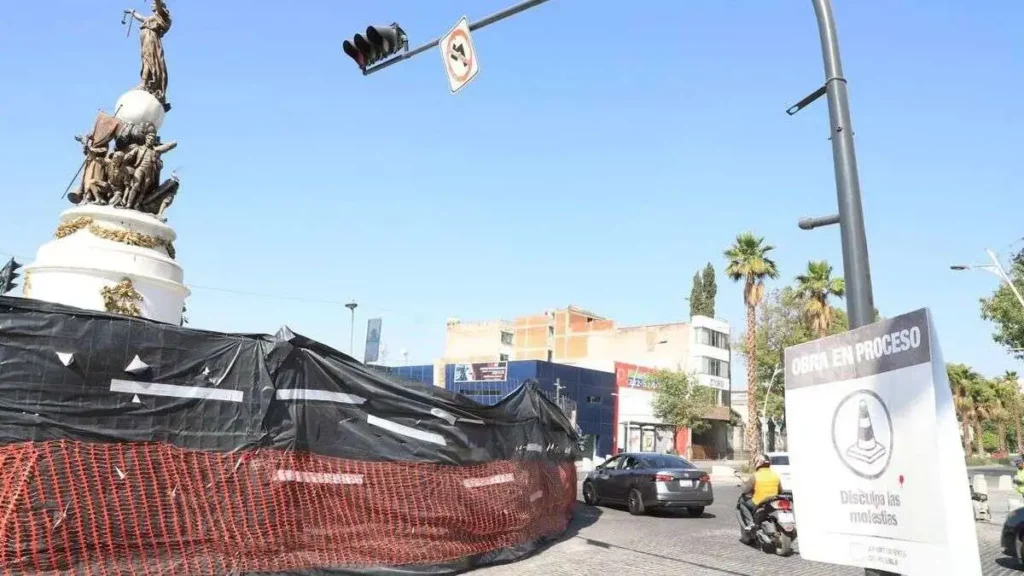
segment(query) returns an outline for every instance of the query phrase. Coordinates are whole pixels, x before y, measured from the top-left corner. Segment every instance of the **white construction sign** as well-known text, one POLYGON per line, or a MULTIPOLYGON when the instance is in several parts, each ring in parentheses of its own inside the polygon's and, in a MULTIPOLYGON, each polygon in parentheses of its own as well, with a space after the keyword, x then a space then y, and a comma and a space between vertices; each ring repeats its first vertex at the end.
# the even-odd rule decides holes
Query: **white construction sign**
POLYGON ((449 33, 442 38, 439 45, 451 91, 454 94, 472 80, 479 71, 479 65, 473 45, 467 19, 464 15, 456 24, 449 33))
POLYGON ((959 576, 982 576, 966 467, 946 372, 929 310, 924 309, 785 350, 786 418, 800 555, 810 560, 875 569, 905 575, 955 574, 959 576))

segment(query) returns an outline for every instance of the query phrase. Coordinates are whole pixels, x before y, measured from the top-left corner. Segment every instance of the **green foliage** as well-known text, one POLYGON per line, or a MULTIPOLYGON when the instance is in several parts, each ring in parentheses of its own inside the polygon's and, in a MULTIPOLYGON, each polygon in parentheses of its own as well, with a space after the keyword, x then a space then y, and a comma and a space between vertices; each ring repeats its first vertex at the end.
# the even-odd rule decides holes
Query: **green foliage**
POLYGON ((982 442, 983 450, 987 453, 991 453, 999 450, 1000 446, 998 436, 995 432, 985 431, 982 435, 982 442))
POLYGON ((698 272, 694 274, 690 297, 689 299, 690 313, 690 317, 701 315, 705 307, 704 298, 705 293, 703 286, 703 282, 701 274, 698 272))
POLYGON ((652 405, 655 416, 664 422, 673 426, 691 429, 695 433, 701 433, 710 428, 710 423, 705 418, 709 410, 715 406, 716 390, 698 384, 694 378, 682 372, 661 370, 647 376, 647 381, 654 386, 654 395, 652 405))
POLYGON ((702 301, 702 315, 713 319, 715 315, 717 288, 714 266, 709 262, 704 269, 702 275, 702 288, 703 292, 702 301))
MULTIPOLYGON (((1010 350, 1011 354, 1024 361, 1024 309, 1010 288, 1003 282, 991 297, 981 299, 981 315, 983 319, 994 322, 996 327, 993 337, 994 341, 1010 350)), ((1020 292, 1024 293, 1024 249, 1013 257, 1010 268, 1007 272, 1014 284, 1020 292)))
MULTIPOLYGON (((785 388, 783 364, 784 348, 815 339, 806 319, 803 303, 794 287, 786 287, 769 293, 758 308, 755 324, 754 353, 752 358, 748 351, 746 335, 740 338, 737 348, 744 357, 749 370, 753 369, 757 383, 755 397, 759 407, 763 405, 768 385, 777 367, 781 369, 775 378, 768 401, 767 415, 776 421, 784 420, 784 406, 785 388)), ((833 308, 829 334, 835 334, 848 330, 848 317, 844 311, 833 308)))
POLYGON ((827 261, 809 261, 805 273, 798 275, 795 280, 797 293, 803 304, 805 316, 813 332, 820 337, 827 336, 834 318, 834 309, 829 302, 830 297, 842 298, 845 294, 845 283, 843 278, 837 277, 832 277, 832 267, 827 261))

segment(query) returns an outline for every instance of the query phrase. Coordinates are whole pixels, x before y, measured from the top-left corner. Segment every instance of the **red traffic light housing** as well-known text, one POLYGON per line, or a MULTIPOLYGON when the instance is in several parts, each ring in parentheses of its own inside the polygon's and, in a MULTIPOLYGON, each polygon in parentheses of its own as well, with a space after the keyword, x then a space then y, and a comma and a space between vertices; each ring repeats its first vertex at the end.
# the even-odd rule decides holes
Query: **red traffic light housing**
POLYGON ((380 61, 396 54, 399 50, 408 48, 408 39, 406 34, 396 22, 388 26, 371 26, 366 29, 366 35, 356 34, 351 41, 347 40, 343 42, 343 49, 346 54, 353 59, 362 70, 380 61))

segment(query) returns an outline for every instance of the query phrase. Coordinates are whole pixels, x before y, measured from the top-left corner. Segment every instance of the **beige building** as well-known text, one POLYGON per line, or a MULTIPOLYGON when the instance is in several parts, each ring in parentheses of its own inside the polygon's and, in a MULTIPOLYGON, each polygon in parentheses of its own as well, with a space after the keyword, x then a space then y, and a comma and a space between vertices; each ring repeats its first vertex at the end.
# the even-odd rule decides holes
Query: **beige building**
POLYGON ((639 326, 620 327, 613 321, 582 308, 571 305, 565 308, 549 310, 539 314, 515 318, 511 321, 494 321, 465 323, 455 318, 447 320, 444 363, 540 360, 612 372, 617 361, 651 368, 684 371, 696 374, 701 383, 723 391, 729 390, 730 375, 729 326, 723 321, 697 316, 688 323, 675 323, 639 326))

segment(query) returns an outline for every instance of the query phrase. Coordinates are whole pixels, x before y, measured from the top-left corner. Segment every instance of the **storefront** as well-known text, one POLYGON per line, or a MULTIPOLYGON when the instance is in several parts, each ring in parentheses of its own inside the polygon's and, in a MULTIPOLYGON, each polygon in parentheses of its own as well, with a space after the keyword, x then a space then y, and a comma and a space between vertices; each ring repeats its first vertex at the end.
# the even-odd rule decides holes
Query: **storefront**
POLYGON ((689 447, 689 431, 685 429, 676 430, 674 426, 665 424, 653 414, 653 391, 646 381, 646 376, 655 371, 650 368, 625 363, 615 362, 616 390, 613 417, 616 423, 616 433, 613 439, 613 452, 634 451, 686 454, 689 447))

